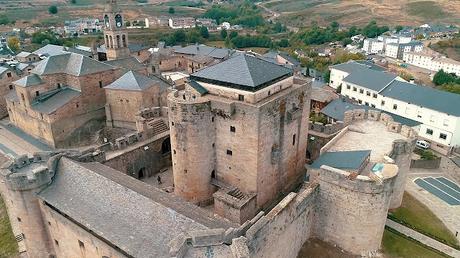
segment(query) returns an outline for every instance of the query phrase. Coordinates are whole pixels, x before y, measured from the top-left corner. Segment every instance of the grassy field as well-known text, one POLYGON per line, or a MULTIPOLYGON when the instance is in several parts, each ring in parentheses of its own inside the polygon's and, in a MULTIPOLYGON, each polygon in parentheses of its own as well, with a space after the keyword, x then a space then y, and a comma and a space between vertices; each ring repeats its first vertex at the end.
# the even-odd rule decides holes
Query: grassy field
POLYGON ((460 5, 458 1, 440 0, 427 1, 421 0, 381 0, 377 1, 373 0, 349 0, 345 1, 327 0, 311 0, 307 1, 301 0, 272 0, 265 3, 263 5, 280 14, 279 19, 289 25, 297 27, 309 26, 313 20, 321 25, 326 25, 333 21, 337 21, 341 24, 346 25, 362 25, 366 24, 371 20, 376 20, 378 23, 391 26, 400 25, 407 25, 414 26, 426 23, 450 23, 460 25, 460 5))
POLYGON ((402 221, 418 231, 423 232, 436 237, 444 240, 451 245, 458 245, 458 242, 453 234, 446 227, 428 208, 406 192, 404 194, 403 201, 401 207, 397 209, 390 212, 390 214, 399 220, 402 221))
POLYGON ((17 243, 13 235, 7 213, 4 201, 3 200, 0 195, 0 257, 15 257, 18 253, 18 248, 17 243))
POLYGON ((433 1, 421 1, 419 2, 415 2, 407 3, 408 14, 428 19, 434 19, 441 18, 446 14, 443 9, 437 2, 433 1))
POLYGON ((445 257, 431 250, 426 248, 418 243, 407 239, 391 231, 386 229, 383 236, 382 247, 384 253, 386 257, 397 258, 415 258, 413 257, 422 258, 441 258, 445 257))

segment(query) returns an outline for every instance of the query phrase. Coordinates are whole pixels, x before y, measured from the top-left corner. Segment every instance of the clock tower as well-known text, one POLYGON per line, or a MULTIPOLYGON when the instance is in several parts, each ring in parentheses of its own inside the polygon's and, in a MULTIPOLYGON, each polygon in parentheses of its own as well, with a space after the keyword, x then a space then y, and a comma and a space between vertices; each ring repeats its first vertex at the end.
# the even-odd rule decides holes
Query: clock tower
POLYGON ((128 34, 125 26, 125 22, 121 10, 118 6, 116 0, 108 0, 108 3, 105 9, 103 21, 104 23, 104 38, 105 44, 107 51, 107 60, 113 60, 127 58, 131 55, 128 46, 128 34))

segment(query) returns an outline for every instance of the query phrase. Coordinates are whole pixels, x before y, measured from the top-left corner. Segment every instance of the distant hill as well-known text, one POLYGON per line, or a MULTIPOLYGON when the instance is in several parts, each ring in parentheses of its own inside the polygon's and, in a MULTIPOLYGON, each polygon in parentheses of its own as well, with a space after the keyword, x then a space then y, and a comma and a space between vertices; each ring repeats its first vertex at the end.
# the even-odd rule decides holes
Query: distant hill
POLYGON ((431 1, 409 0, 306 0, 271 0, 269 1, 264 1, 263 5, 276 13, 277 18, 291 26, 300 27, 309 25, 314 21, 321 25, 327 24, 333 21, 337 21, 341 24, 346 25, 364 25, 374 18, 379 24, 392 25, 418 25, 426 23, 443 23, 460 25, 460 0, 435 0, 431 1))

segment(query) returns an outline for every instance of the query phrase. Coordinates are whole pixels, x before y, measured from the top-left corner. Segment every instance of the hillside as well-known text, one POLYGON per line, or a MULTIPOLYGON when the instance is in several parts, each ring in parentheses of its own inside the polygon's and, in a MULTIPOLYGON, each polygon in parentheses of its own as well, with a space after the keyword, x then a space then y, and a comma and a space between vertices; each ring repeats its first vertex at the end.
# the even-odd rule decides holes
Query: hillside
POLYGON ((263 5, 273 11, 278 18, 289 25, 297 27, 308 26, 313 21, 317 22, 321 25, 329 24, 332 21, 337 21, 341 24, 346 25, 362 25, 367 23, 372 19, 376 20, 379 24, 391 25, 418 25, 426 23, 446 23, 460 25, 460 0, 435 0, 431 1, 409 0, 349 0, 345 1, 335 0, 271 0, 263 3, 263 5))

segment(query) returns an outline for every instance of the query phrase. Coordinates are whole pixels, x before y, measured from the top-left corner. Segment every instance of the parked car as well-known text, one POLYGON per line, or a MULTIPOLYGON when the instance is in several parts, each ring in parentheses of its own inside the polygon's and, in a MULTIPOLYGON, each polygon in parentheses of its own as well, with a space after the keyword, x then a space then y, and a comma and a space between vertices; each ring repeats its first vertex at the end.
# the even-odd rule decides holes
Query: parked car
POLYGON ((416 143, 416 146, 423 149, 428 149, 430 147, 430 143, 426 141, 422 140, 418 140, 416 143))

